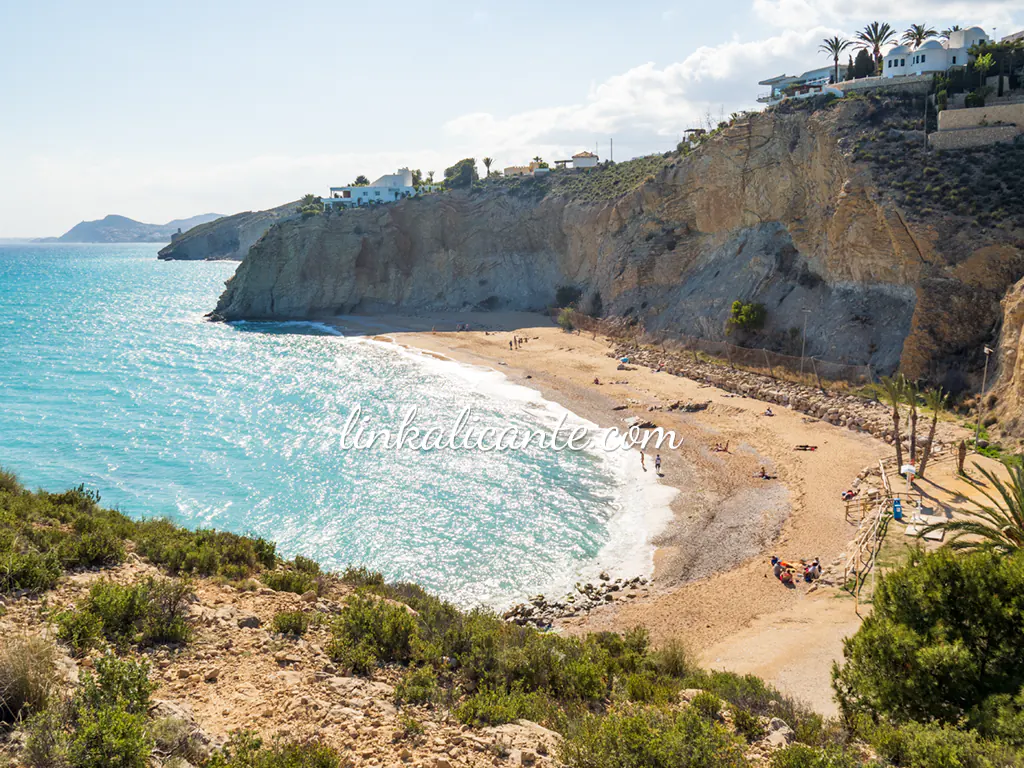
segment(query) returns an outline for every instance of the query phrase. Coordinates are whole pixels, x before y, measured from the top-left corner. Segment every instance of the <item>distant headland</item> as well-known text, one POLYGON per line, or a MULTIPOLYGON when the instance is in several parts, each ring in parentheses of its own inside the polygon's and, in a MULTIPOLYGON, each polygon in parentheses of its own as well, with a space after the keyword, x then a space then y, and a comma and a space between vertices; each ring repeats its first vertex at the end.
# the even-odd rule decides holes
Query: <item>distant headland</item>
POLYGON ((170 242, 175 234, 186 231, 196 226, 221 218, 222 214, 206 213, 183 219, 177 219, 164 224, 152 224, 140 222, 120 215, 109 215, 99 220, 81 222, 59 237, 38 238, 35 242, 100 243, 163 243, 170 242))

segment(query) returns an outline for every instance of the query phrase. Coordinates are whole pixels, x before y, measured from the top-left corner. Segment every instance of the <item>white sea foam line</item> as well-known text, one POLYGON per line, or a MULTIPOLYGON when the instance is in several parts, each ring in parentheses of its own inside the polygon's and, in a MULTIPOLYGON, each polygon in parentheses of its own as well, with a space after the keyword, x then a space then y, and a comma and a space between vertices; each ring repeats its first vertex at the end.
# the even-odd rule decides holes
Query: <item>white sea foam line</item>
MULTIPOLYGON (((607 524, 609 539, 595 558, 572 573, 558 579, 543 589, 548 595, 559 595, 570 591, 576 581, 594 581, 603 570, 613 577, 631 578, 638 575, 650 576, 654 569, 654 538, 664 530, 672 518, 671 503, 678 491, 674 488, 660 483, 656 472, 649 470, 645 472, 640 462, 637 449, 623 449, 614 451, 597 450, 592 452, 607 464, 618 485, 614 510, 607 524)), ((479 385, 480 390, 489 395, 538 406, 534 414, 556 423, 566 414, 566 425, 584 427, 593 433, 601 429, 598 425, 579 416, 558 403, 547 399, 537 390, 510 381, 504 373, 491 368, 464 363, 445 356, 394 343, 366 337, 347 337, 353 342, 380 346, 417 361, 427 368, 446 376, 455 375, 470 383, 479 385)))

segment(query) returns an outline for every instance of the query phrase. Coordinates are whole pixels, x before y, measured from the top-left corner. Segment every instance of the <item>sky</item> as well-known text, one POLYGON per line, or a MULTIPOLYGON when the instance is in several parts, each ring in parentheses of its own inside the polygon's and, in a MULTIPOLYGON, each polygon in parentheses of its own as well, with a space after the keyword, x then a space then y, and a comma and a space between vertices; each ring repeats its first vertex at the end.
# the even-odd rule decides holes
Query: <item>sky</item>
POLYGON ((613 138, 615 160, 672 149, 685 129, 745 109, 757 109, 758 81, 830 64, 816 49, 825 36, 851 34, 871 20, 887 21, 899 30, 924 21, 934 28, 979 25, 996 38, 1024 29, 1024 0, 719 0, 708 2, 573 0, 463 0, 289 3, 249 0, 103 1, 0 0, 0 238, 59 235, 78 222, 116 213, 154 224, 207 212, 227 214, 270 207, 350 182, 361 173, 373 178, 406 166, 438 174, 461 158, 492 156, 496 168, 525 163, 536 154, 553 161, 587 148, 606 159, 613 138))

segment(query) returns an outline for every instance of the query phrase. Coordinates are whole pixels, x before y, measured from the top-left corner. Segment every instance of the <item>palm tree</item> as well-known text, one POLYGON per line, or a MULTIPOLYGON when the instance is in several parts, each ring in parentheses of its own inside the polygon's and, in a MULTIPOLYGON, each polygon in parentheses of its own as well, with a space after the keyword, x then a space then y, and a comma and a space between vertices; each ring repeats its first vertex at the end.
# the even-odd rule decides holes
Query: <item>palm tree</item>
POLYGON ((905 379, 901 376, 894 377, 881 377, 879 384, 875 388, 878 394, 886 396, 891 404, 894 427, 894 442, 896 450, 897 466, 901 468, 903 464, 902 441, 900 430, 900 416, 899 407, 902 403, 904 398, 905 379))
POLYGON ((954 25, 946 29, 941 32, 941 36, 948 40, 953 32, 958 31, 962 29, 959 25, 954 25))
POLYGON ((824 39, 818 50, 827 54, 832 57, 834 64, 834 69, 835 75, 834 82, 839 83, 838 67, 840 54, 845 50, 852 46, 853 42, 840 38, 838 35, 831 38, 824 39))
POLYGON ((543 162, 543 160, 540 156, 536 156, 533 158, 533 162, 538 163, 538 164, 543 162))
POLYGON ((927 390, 924 395, 925 403, 928 408, 932 410, 933 414, 928 437, 927 442, 924 447, 921 461, 918 473, 918 477, 923 478, 932 449, 934 441, 937 424, 940 412, 944 410, 948 396, 941 388, 927 390))
POLYGON ((482 161, 487 171, 487 176, 490 177, 490 168, 493 162, 493 159, 489 157, 483 157, 482 161))
POLYGON ((913 24, 903 33, 902 42, 910 44, 914 49, 918 48, 928 39, 937 36, 937 31, 924 24, 913 24))
POLYGON ((989 549, 1004 553, 1010 553, 1024 548, 1024 466, 1008 467, 1009 481, 1005 482, 994 473, 975 464, 975 466, 998 493, 999 500, 977 480, 967 479, 992 505, 972 502, 979 509, 963 513, 967 519, 928 525, 918 535, 922 537, 933 531, 941 529, 953 534, 945 545, 957 550, 974 550, 989 549))
POLYGON ((916 456, 918 408, 918 401, 920 392, 918 384, 909 380, 905 380, 903 394, 906 402, 910 409, 910 414, 909 418, 910 426, 910 441, 909 446, 911 463, 916 462, 916 456))
POLYGON ((427 172, 427 175, 428 183, 433 184, 434 176, 435 172, 431 170, 427 172))
POLYGON ((887 44, 896 40, 896 33, 888 23, 871 22, 862 30, 856 33, 856 46, 870 50, 876 65, 876 73, 881 71, 882 54, 881 49, 887 44))

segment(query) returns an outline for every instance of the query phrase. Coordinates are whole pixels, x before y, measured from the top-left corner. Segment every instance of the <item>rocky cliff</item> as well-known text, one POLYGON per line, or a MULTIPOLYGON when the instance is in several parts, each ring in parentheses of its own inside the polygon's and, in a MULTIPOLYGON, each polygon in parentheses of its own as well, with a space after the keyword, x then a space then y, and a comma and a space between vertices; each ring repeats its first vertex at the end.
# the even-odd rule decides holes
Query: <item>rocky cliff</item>
POLYGON ((647 328, 721 339, 733 300, 758 301, 767 307, 767 323, 754 342, 781 348, 799 337, 807 309, 808 354, 888 371, 901 365, 907 374, 964 386, 964 372, 976 370, 978 359, 965 353, 991 337, 1000 320, 1000 298, 1019 276, 1024 263, 1018 221, 985 221, 973 210, 928 208, 929 163, 942 161, 922 157, 920 124, 909 121, 913 106, 886 100, 855 99, 813 110, 778 111, 745 117, 716 132, 695 150, 642 161, 650 174, 631 180, 629 163, 583 172, 554 173, 547 179, 489 181, 467 190, 279 224, 257 243, 229 283, 215 311, 225 319, 318 317, 351 312, 454 310, 473 308, 539 309, 553 303, 557 286, 578 288, 583 307, 635 318, 647 328), (892 171, 902 162, 907 174, 892 171))
POLYGON ((297 203, 293 202, 269 210, 253 212, 246 212, 224 217, 193 227, 158 252, 158 258, 164 260, 241 260, 248 252, 252 245, 276 223, 294 218, 297 214, 295 210, 297 203))

